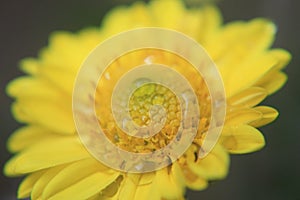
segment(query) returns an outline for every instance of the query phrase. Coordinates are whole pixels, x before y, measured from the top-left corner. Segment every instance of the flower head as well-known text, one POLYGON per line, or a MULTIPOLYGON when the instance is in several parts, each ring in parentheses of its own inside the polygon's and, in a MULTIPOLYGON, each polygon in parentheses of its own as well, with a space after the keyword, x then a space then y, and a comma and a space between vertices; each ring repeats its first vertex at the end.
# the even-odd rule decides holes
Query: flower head
MULTIPOLYGON (((139 2, 129 7, 117 7, 106 16, 101 27, 83 30, 79 33, 57 32, 51 36, 49 46, 42 50, 38 58, 28 58, 22 61, 21 68, 27 75, 11 82, 8 87, 8 94, 16 99, 13 105, 14 118, 27 125, 14 132, 8 142, 9 151, 16 154, 5 166, 5 175, 10 176, 26 176, 19 187, 18 198, 30 197, 36 199, 183 199, 186 188, 201 190, 207 187, 209 181, 222 179, 227 175, 229 164, 229 154, 253 152, 262 148, 265 144, 264 137, 257 128, 274 121, 278 114, 274 108, 259 105, 266 97, 279 89, 286 82, 286 75, 281 71, 290 60, 290 54, 282 49, 270 49, 275 33, 274 23, 264 19, 256 19, 249 21, 240 21, 222 25, 222 19, 216 7, 208 6, 187 9, 180 0, 155 0, 147 4, 139 2), (211 122, 208 117, 211 113, 206 86, 202 79, 194 76, 194 72, 181 67, 189 65, 186 61, 172 56, 167 52, 150 49, 133 52, 125 59, 120 58, 107 69, 113 82, 117 82, 121 74, 120 65, 125 69, 134 64, 143 63, 150 54, 153 62, 172 64, 190 81, 196 93, 202 113, 197 132, 192 144, 184 154, 169 166, 152 172, 136 174, 123 172, 109 168, 94 158, 84 147, 77 134, 72 111, 72 95, 75 79, 82 62, 97 45, 114 34, 138 27, 159 27, 171 29, 181 32, 191 37, 204 47, 218 68, 224 83, 227 107, 225 122, 221 135, 216 145, 206 157, 199 159, 198 154, 201 149, 202 137, 211 122)), ((138 152, 146 152, 161 148, 173 138, 182 115, 177 115, 179 103, 174 94, 165 87, 153 84, 147 84, 134 92, 129 102, 129 113, 137 125, 146 125, 150 123, 148 113, 149 103, 158 104, 170 111, 165 119, 166 125, 161 131, 165 136, 159 135, 146 142, 144 139, 130 140, 120 131, 105 110, 111 99, 101 98, 114 87, 111 83, 101 79, 97 87, 96 104, 99 123, 104 127, 106 136, 122 149, 138 152), (150 97, 151 102, 147 102, 145 97, 150 97)))

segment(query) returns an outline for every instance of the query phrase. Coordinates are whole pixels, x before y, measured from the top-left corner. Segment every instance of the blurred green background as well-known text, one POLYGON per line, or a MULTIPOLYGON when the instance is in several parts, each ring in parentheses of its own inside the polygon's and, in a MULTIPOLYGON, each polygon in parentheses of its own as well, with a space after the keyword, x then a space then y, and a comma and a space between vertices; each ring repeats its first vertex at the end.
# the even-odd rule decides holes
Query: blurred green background
MULTIPOLYGON (((232 156, 230 171, 228 176, 225 180, 212 183, 207 190, 200 192, 188 191, 187 196, 190 200, 202 199, 261 200, 293 200, 300 199, 300 121, 300 109, 299 105, 300 95, 300 61, 299 57, 300 47, 300 11, 300 1, 294 0, 220 0, 216 2, 222 11, 225 23, 234 20, 245 20, 257 17, 269 18, 277 24, 278 32, 274 47, 280 47, 289 50, 294 57, 286 70, 289 80, 282 90, 267 99, 263 104, 275 106, 280 112, 280 116, 275 123, 262 128, 266 138, 267 144, 263 150, 253 154, 232 156)), ((9 111, 12 100, 5 95, 5 86, 10 80, 22 74, 18 69, 18 63, 23 57, 37 56, 38 51, 47 44, 47 40, 50 33, 56 30, 76 31, 89 26, 99 26, 103 16, 109 9, 118 4, 129 4, 132 0, 107 0, 103 1, 89 0, 84 1, 76 0, 71 1, 63 0, 50 0, 46 1, 28 0, 24 1, 13 0, 0 2, 0 46, 1 50, 0 59, 0 142, 0 165, 2 169, 4 163, 10 156, 5 147, 5 141, 11 132, 20 126, 13 118, 9 111)), ((19 179, 8 179, 0 173, 0 199, 16 199, 15 195, 19 179)), ((186 0, 196 3, 202 0, 186 0)))

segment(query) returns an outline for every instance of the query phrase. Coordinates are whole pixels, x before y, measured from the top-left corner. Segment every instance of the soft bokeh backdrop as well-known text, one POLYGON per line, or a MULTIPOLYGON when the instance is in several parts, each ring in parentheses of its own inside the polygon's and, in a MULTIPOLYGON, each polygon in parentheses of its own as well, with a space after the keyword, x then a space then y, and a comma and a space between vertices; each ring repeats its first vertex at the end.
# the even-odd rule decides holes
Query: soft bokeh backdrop
MULTIPOLYGON (((267 145, 263 150, 253 154, 232 156, 232 160, 228 178, 222 181, 212 183, 208 189, 202 192, 195 192, 189 191, 187 195, 189 200, 200 199, 263 200, 293 200, 300 199, 300 144, 300 109, 299 105, 300 99, 300 60, 299 56, 300 50, 300 27, 299 23, 300 15, 300 1, 294 0, 217 0, 223 14, 225 22, 236 20, 245 20, 257 17, 269 18, 277 24, 278 28, 277 38, 274 47, 281 47, 290 51, 294 58, 286 70, 290 80, 282 90, 269 98, 263 103, 275 106, 280 112, 280 116, 276 122, 262 129, 265 134, 267 145)), ((28 0, 24 1, 13 0, 0 2, 0 70, 0 168, 10 156, 5 147, 5 142, 11 132, 20 126, 13 118, 9 111, 12 100, 5 95, 5 86, 10 80, 22 74, 18 69, 18 63, 23 57, 37 56, 38 51, 47 44, 47 40, 50 33, 57 30, 77 31, 88 26, 99 26, 104 14, 115 5, 129 3, 134 0, 89 0, 85 1, 77 0, 70 1, 66 0, 54 0, 40 1, 28 0)), ((15 195, 19 179, 8 179, 0 173, 0 199, 16 199, 15 195)), ((191 4, 212 0, 186 0, 191 4)))

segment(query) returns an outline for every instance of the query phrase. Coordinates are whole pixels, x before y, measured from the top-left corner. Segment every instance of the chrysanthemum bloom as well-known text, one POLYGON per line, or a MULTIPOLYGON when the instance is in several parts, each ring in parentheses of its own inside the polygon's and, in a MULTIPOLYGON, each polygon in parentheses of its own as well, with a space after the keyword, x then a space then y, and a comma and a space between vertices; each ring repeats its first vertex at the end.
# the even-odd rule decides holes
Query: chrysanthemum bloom
MULTIPOLYGON (((281 87, 286 81, 286 76, 281 70, 286 66, 290 59, 290 54, 283 49, 270 49, 276 29, 273 23, 264 19, 256 19, 249 21, 240 21, 222 25, 222 21, 219 11, 214 6, 206 6, 194 9, 187 9, 180 0, 157 0, 146 5, 142 3, 137 3, 129 7, 119 7, 110 12, 105 18, 100 28, 86 29, 76 34, 65 32, 57 32, 51 36, 49 46, 42 50, 38 59, 32 58, 25 59, 21 64, 21 68, 27 75, 11 82, 8 87, 8 94, 16 99, 13 105, 13 113, 17 120, 28 125, 17 130, 9 139, 8 147, 11 152, 17 154, 6 164, 4 172, 8 176, 26 176, 19 187, 18 198, 30 197, 34 199, 183 199, 186 187, 197 191, 207 188, 209 181, 222 179, 227 175, 229 164, 229 154, 239 154, 252 152, 260 149, 265 145, 264 137, 257 128, 269 123, 277 117, 277 111, 271 107, 258 105, 262 101, 281 87), (199 127, 198 134, 190 147, 178 160, 167 167, 153 172, 142 174, 133 174, 117 171, 107 167, 90 155, 81 142, 77 135, 72 113, 72 92, 77 72, 83 61, 94 47, 111 35, 137 27, 161 27, 176 30, 190 36, 203 46, 216 64, 222 77, 226 93, 227 111, 224 127, 218 142, 210 153, 204 158, 198 158, 197 154, 201 145, 201 135, 207 127, 208 120, 199 127)), ((114 126, 100 109, 98 115, 106 120, 106 132, 109 137, 111 132, 116 130, 114 126)), ((154 52, 154 59, 166 62, 165 53, 154 52)), ((132 60, 139 60, 145 53, 133 55, 132 60)), ((164 92, 164 88, 155 88, 156 93, 164 92)), ((198 95, 198 99, 205 101, 205 96, 198 95)), ((151 148, 160 148, 162 144, 158 143, 151 148)), ((203 85, 195 83, 201 91, 203 85)), ((142 113, 132 113, 139 118, 142 113)), ((130 100, 135 104, 135 98, 130 100)), ((136 122, 143 124, 147 121, 136 122)))

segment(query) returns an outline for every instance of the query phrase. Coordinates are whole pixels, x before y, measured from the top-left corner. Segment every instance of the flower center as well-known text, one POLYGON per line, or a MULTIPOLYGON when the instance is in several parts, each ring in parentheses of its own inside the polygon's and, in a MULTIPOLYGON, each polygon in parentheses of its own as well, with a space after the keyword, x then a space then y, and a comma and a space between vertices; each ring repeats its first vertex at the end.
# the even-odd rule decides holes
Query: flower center
POLYGON ((201 76, 188 61, 173 53, 164 50, 148 48, 150 49, 141 49, 130 52, 115 59, 105 70, 102 74, 97 86, 95 107, 97 116, 101 127, 104 133, 111 142, 124 150, 137 153, 142 153, 153 152, 164 147, 169 144, 172 140, 176 140, 176 135, 180 127, 184 109, 181 105, 180 101, 174 92, 164 85, 152 82, 146 81, 142 78, 135 80, 133 84, 138 87, 131 94, 129 100, 120 99, 120 105, 128 112, 131 119, 123 120, 121 126, 116 122, 114 113, 112 111, 112 101, 114 89, 118 82, 124 75, 137 66, 148 64, 162 64, 174 70, 183 76, 190 84, 197 98, 200 111, 200 120, 196 127, 198 127, 197 134, 194 139, 194 143, 201 147, 202 135, 207 131, 211 115, 211 104, 209 92, 204 80, 201 76), (135 137, 136 127, 153 127, 146 130, 151 132, 149 137, 135 137))
MULTIPOLYGON (((129 101, 129 112, 131 117, 136 124, 141 127, 145 126, 149 126, 151 121, 157 124, 157 126, 165 124, 160 130, 162 134, 159 136, 154 136, 151 141, 155 141, 159 140, 162 141, 161 145, 164 146, 169 143, 169 140, 172 140, 178 130, 180 123, 181 118, 180 103, 178 99, 174 93, 167 88, 161 85, 153 83, 149 83, 151 84, 146 84, 137 89, 132 95, 129 101)), ((145 142, 148 143, 152 138, 146 138, 145 142)), ((152 129, 155 133, 157 131, 152 129)))

